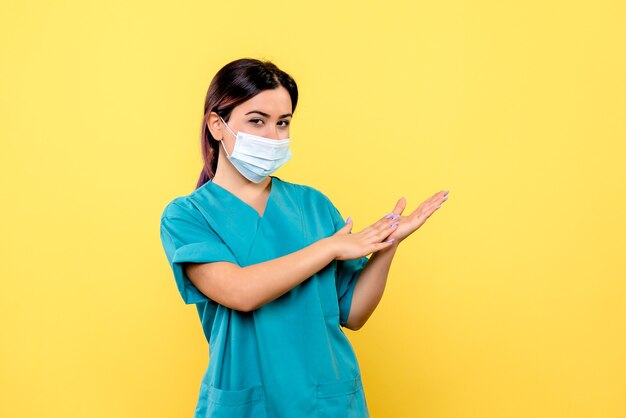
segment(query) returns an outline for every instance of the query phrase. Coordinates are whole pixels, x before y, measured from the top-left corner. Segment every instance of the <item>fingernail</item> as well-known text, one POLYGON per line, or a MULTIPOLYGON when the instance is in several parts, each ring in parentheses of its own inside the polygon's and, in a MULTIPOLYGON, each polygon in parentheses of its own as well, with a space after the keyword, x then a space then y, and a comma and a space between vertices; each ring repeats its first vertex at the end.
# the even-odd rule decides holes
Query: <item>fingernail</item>
POLYGON ((392 228, 398 225, 397 221, 396 223, 391 224, 390 228, 392 228))
POLYGON ((389 214, 385 216, 385 219, 390 219, 393 215, 393 213, 389 213, 389 214))
POLYGON ((441 205, 440 205, 436 207, 438 208, 437 209, 441 208, 441 205))
POLYGON ((390 239, 384 242, 390 243, 394 242, 395 239, 391 238, 393 239, 390 239))
POLYGON ((346 220, 346 224, 351 222, 351 217, 349 216, 346 220))
POLYGON ((401 215, 396 215, 392 217, 392 220, 397 220, 400 216, 401 215))
POLYGON ((445 201, 449 198, 447 197, 448 196, 444 197, 443 201, 445 201))

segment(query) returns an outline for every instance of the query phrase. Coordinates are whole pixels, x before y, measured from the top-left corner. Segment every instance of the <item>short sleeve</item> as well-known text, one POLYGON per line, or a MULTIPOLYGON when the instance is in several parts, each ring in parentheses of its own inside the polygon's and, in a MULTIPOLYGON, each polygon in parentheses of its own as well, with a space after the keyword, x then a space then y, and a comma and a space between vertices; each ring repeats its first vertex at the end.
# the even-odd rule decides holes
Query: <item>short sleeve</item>
POLYGON ((235 257, 219 236, 213 231, 206 220, 198 214, 192 214, 191 210, 183 207, 173 201, 166 207, 161 218, 160 227, 160 236, 167 259, 173 272, 178 291, 186 304, 194 304, 211 300, 195 287, 183 270, 183 264, 187 262, 200 263, 223 261, 237 263, 235 257))
MULTIPOLYGON (((339 307, 340 325, 345 326, 349 315, 355 286, 359 276, 369 259, 365 256, 357 259, 345 260, 336 260, 337 271, 336 283, 339 307)), ((336 207, 329 200, 328 203, 334 225, 335 232, 345 226, 345 221, 336 207)))

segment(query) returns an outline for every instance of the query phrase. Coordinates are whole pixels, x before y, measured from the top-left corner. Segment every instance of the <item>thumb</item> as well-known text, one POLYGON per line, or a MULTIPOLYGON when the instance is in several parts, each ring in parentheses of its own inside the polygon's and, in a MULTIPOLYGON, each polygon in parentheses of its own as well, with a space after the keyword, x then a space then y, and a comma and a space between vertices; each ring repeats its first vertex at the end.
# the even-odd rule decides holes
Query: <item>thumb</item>
POLYGON ((347 234, 351 231, 353 224, 351 218, 352 217, 348 217, 344 226, 337 231, 337 233, 346 234, 347 234))
POLYGON ((401 215, 406 207, 407 203, 407 201, 405 197, 404 196, 399 199, 394 208, 393 213, 397 215, 401 215))

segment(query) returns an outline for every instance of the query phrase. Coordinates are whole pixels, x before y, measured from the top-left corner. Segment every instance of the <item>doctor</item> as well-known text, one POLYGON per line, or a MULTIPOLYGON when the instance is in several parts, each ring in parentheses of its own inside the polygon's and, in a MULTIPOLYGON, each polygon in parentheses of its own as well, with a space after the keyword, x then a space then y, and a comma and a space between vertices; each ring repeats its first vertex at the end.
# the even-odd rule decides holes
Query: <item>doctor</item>
POLYGON ((409 214, 403 217, 407 201, 401 197, 392 211, 361 231, 353 232, 350 217, 345 221, 338 210, 324 194, 312 187, 288 182, 271 175, 291 158, 289 127, 299 98, 295 80, 271 63, 252 59, 240 59, 227 64, 214 77, 207 92, 202 127, 203 169, 195 191, 172 200, 163 211, 160 230, 162 243, 184 303, 195 304, 209 345, 209 365, 201 383, 195 417, 281 417, 369 417, 359 367, 352 346, 340 327, 357 330, 365 324, 382 297, 390 265, 399 244, 422 225, 447 200, 447 190, 436 193, 409 214))

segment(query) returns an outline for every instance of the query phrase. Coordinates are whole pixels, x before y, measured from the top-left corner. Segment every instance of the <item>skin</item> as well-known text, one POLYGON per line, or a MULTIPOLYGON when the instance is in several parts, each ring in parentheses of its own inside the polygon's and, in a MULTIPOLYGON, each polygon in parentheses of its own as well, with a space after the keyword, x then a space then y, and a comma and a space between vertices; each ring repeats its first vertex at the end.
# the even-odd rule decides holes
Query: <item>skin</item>
MULTIPOLYGON (((252 311, 281 296, 319 271, 333 260, 353 259, 372 254, 357 282, 346 327, 356 331, 366 323, 382 297, 391 263, 400 243, 419 228, 438 209, 447 198, 448 191, 438 191, 408 215, 402 216, 407 204, 405 197, 400 198, 391 212, 359 232, 352 233, 352 220, 332 236, 320 240, 296 252, 268 261, 244 267, 229 262, 189 263, 185 265, 185 272, 194 285, 209 298, 227 307, 242 311, 252 311)), ((266 90, 234 108, 227 122, 233 132, 240 131, 276 140, 288 138, 292 109, 290 96, 284 86, 271 90, 266 90)), ((250 181, 240 174, 227 158, 224 147, 232 154, 236 138, 215 113, 211 113, 206 122, 213 137, 221 143, 216 173, 212 181, 232 193, 255 209, 262 217, 269 195, 272 181, 269 177, 258 184, 250 181)))

